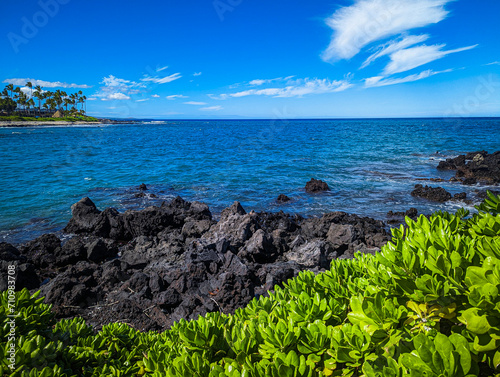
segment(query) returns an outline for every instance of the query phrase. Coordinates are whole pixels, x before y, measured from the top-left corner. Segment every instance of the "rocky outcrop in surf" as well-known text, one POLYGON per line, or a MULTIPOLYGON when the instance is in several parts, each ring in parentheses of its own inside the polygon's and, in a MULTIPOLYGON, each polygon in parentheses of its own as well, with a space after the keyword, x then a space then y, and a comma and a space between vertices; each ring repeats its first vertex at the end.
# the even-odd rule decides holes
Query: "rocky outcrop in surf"
POLYGON ((476 152, 470 152, 465 155, 461 155, 455 158, 450 158, 440 162, 437 168, 440 170, 456 170, 455 179, 465 184, 474 184, 478 183, 487 184, 500 184, 500 151, 497 151, 491 154, 485 151, 480 151, 476 152))

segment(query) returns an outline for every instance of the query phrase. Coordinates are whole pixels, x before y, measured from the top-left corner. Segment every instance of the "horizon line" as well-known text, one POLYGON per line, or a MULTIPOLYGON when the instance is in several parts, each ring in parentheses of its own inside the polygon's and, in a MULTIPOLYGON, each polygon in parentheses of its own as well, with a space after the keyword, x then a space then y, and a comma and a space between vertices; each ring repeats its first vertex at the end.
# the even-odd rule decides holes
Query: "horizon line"
POLYGON ((410 119, 448 119, 452 120, 463 119, 500 119, 500 115, 498 116, 472 116, 468 117, 456 116, 455 117, 437 116, 409 117, 344 117, 332 118, 328 117, 308 118, 130 118, 121 118, 100 116, 102 117, 95 116, 93 117, 100 119, 106 119, 124 121, 130 120, 131 121, 142 121, 146 120, 151 121, 274 121, 309 120, 382 120, 387 119, 387 120, 410 119))

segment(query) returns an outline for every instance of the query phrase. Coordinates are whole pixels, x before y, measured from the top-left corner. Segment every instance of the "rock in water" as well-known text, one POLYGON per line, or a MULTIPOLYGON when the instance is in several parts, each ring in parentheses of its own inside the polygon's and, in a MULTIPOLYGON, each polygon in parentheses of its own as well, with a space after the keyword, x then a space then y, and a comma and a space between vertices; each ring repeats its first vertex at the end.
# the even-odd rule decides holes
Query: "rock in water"
POLYGON ((101 212, 97 208, 90 198, 86 197, 71 206, 72 216, 68 224, 64 229, 64 232, 69 233, 89 233, 93 231, 95 227, 98 220, 98 217, 101 212))
POLYGON ((477 152, 473 152, 440 162, 437 168, 440 170, 456 170, 455 179, 459 180, 464 184, 469 185, 476 184, 477 182, 489 184, 500 184, 500 151, 497 151, 491 154, 485 151, 479 151, 477 152))
POLYGON ((306 183, 305 189, 307 193, 316 193, 325 191, 329 191, 330 189, 327 183, 323 181, 312 178, 307 184, 306 183))
POLYGON ((277 203, 285 203, 291 201, 291 199, 287 196, 284 194, 280 194, 277 199, 277 203))
POLYGON ((439 187, 434 188, 429 186, 423 186, 420 184, 416 184, 415 189, 411 192, 411 196, 423 198, 431 201, 440 202, 446 202, 452 198, 451 194, 443 188, 439 187))

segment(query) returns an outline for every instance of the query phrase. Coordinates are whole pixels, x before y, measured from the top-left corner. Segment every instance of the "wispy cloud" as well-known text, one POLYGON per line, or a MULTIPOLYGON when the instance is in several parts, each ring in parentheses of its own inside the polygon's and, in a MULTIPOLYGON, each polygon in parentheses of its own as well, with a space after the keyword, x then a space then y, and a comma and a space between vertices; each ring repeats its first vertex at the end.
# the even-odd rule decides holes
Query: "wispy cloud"
POLYGON ((500 61, 496 61, 489 63, 485 64, 485 66, 495 65, 499 65, 500 67, 500 61))
POLYGON ((141 99, 135 101, 137 102, 143 102, 151 100, 148 98, 144 99, 141 99))
POLYGON ((164 67, 160 67, 156 69, 156 72, 160 72, 168 68, 168 66, 162 66, 164 67))
POLYGON ((413 35, 405 36, 399 40, 393 40, 386 43, 380 46, 378 51, 367 58, 362 65, 361 68, 365 68, 374 61, 379 58, 383 56, 389 55, 395 52, 419 43, 423 42, 429 38, 429 35, 425 34, 424 35, 412 36, 413 35))
POLYGON ((280 87, 275 87, 260 89, 250 89, 233 93, 219 95, 218 99, 226 99, 230 97, 236 98, 254 95, 259 96, 286 97, 301 97, 306 95, 339 92, 349 88, 353 85, 347 80, 334 81, 327 79, 301 79, 288 81, 286 86, 280 87))
POLYGON ((438 71, 427 70, 420 73, 419 74, 415 74, 400 78, 387 78, 383 76, 378 76, 365 79, 365 87, 378 87, 399 84, 421 80, 441 73, 451 72, 453 70, 449 69, 448 70, 438 71))
POLYGON ((171 82, 181 78, 183 76, 179 73, 174 73, 174 74, 164 77, 153 76, 145 75, 141 80, 141 81, 146 82, 152 82, 156 84, 163 84, 171 82))
POLYGON ((27 82, 31 82, 35 86, 39 85, 39 86, 47 88, 80 88, 85 89, 90 88, 93 86, 79 84, 69 83, 57 81, 53 82, 48 81, 29 78, 13 78, 9 79, 4 79, 3 83, 11 84, 19 86, 24 86, 27 82))
POLYGON ((206 107, 200 108, 200 111, 218 111, 223 109, 223 107, 221 106, 209 106, 211 107, 206 107))
POLYGON ((160 98, 160 95, 154 94, 150 97, 156 98, 160 98))
MULTIPOLYGON (((229 98, 229 95, 227 94, 218 94, 220 95, 212 94, 207 94, 208 97, 215 100, 225 100, 229 98)), ((231 85, 230 89, 232 87, 231 85)))
POLYGON ((170 95, 165 97, 169 100, 181 99, 188 98, 190 97, 183 95, 182 95, 170 95))
POLYGON ((443 44, 439 45, 423 45, 397 51, 390 55, 391 60, 384 70, 384 75, 390 75, 407 71, 442 58, 450 54, 469 50, 477 47, 477 45, 469 46, 452 50, 441 50, 446 45, 443 44))
POLYGON ((189 105, 196 105, 200 106, 207 105, 207 103, 203 102, 191 101, 187 101, 189 102, 184 102, 184 104, 189 105))
POLYGON ((196 73, 193 73, 193 76, 197 77, 195 76, 201 76, 202 74, 202 72, 194 72, 196 73))
POLYGON ((295 76, 291 75, 293 76, 281 77, 280 77, 272 79, 255 79, 249 82, 249 85, 255 86, 259 86, 264 84, 268 84, 273 82, 286 81, 291 79, 295 77, 295 76))
POLYGON ((333 33, 330 44, 321 56, 323 60, 331 62, 343 59, 349 59, 358 54, 362 48, 376 41, 403 33, 409 30, 422 27, 440 22, 447 17, 448 11, 444 9, 444 5, 453 0, 356 0, 353 5, 341 8, 325 21, 328 26, 333 29, 333 33))

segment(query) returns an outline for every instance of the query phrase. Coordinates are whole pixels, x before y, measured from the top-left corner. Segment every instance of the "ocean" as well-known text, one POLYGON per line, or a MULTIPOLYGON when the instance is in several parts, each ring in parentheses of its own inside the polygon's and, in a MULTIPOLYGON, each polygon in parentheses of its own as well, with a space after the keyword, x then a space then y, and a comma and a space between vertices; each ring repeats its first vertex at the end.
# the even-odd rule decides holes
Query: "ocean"
POLYGON ((453 211, 461 207, 472 209, 472 205, 454 202, 434 203, 412 197, 410 193, 417 183, 443 187, 453 194, 465 191, 471 199, 477 191, 489 188, 485 186, 466 186, 450 182, 438 183, 419 181, 424 178, 448 179, 455 173, 438 171, 436 167, 440 160, 468 152, 482 150, 493 152, 500 149, 500 118, 457 118, 449 119, 278 120, 143 121, 138 123, 113 125, 13 127, 0 128, 0 240, 16 244, 30 240, 44 233, 61 231, 71 216, 70 206, 87 195, 102 209, 111 205, 120 211, 158 205, 179 195, 186 200, 207 202, 215 216, 235 201, 240 201, 247 211, 281 211, 310 216, 332 211, 343 211, 385 220, 388 211, 404 211, 414 206, 422 213, 444 210, 453 211), (313 177, 327 182, 332 191, 313 195, 305 193, 304 186, 313 177), (279 194, 285 194, 293 200, 280 206, 275 202, 279 194), (136 197, 141 182, 148 186, 147 197, 136 197))

